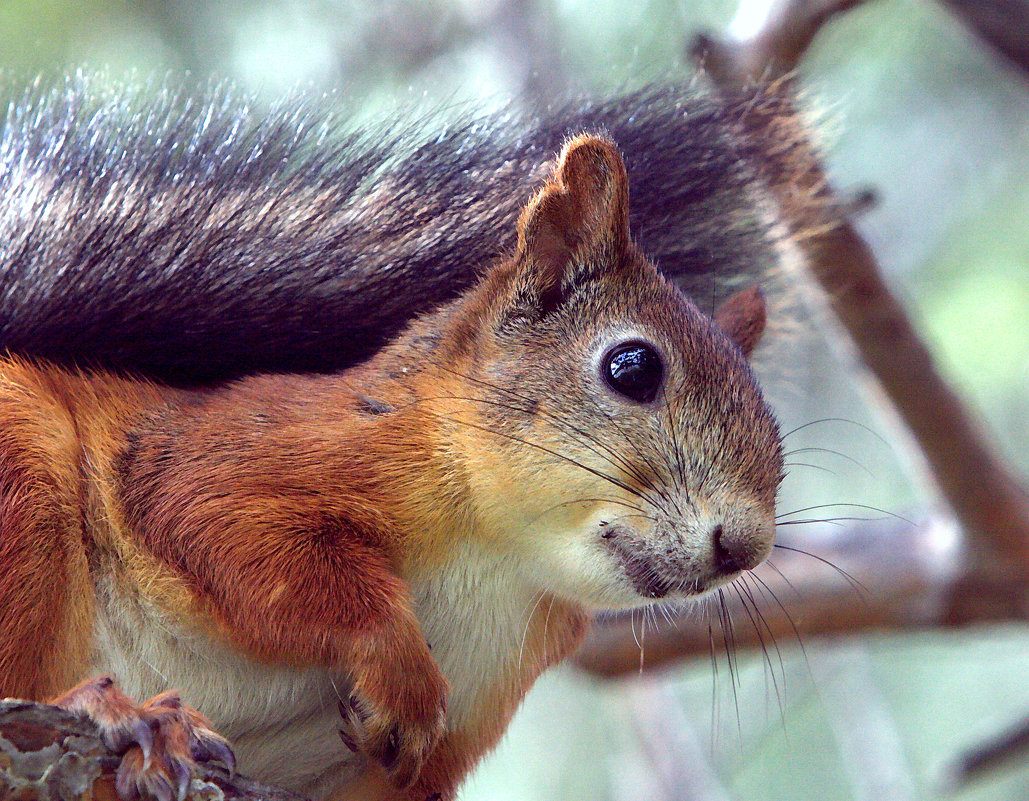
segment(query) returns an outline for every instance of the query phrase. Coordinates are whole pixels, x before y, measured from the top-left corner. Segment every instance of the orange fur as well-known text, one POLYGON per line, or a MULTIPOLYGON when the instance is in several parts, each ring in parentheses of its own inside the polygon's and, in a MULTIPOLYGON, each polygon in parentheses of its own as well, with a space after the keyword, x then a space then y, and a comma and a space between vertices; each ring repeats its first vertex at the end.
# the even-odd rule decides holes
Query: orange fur
POLYGON ((91 583, 88 575, 77 470, 79 450, 74 423, 51 387, 43 385, 35 392, 34 379, 43 377, 27 367, 12 363, 0 378, 0 589, 0 689, 4 694, 44 698, 74 681, 77 667, 85 660, 89 639, 91 583))

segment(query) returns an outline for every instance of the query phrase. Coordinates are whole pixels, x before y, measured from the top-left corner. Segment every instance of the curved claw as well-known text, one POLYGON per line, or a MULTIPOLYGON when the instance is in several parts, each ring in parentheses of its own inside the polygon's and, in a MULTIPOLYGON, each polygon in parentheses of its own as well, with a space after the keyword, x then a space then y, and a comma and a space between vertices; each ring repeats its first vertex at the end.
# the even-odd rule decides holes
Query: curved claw
POLYGON ((126 766, 126 760, 123 760, 116 771, 115 782, 115 787, 118 797, 122 799, 133 799, 138 798, 138 792, 133 771, 126 766))
POLYGON ((141 768, 141 763, 137 764, 140 755, 130 752, 122 761, 116 772, 115 781, 115 789, 122 800, 151 799, 158 801, 175 801, 176 797, 173 793, 172 783, 164 774, 152 771, 144 772, 141 768))
POLYGON ((185 801, 188 794, 192 777, 191 772, 183 762, 174 761, 172 766, 175 774, 175 783, 177 791, 177 801, 185 801))
POLYGON ((234 753, 228 743, 220 738, 209 736, 196 738, 191 749, 193 758, 199 762, 217 761, 224 765, 231 776, 235 776, 236 766, 236 761, 234 753))
POLYGON ((131 726, 132 739, 141 749, 143 756, 143 770, 147 770, 150 766, 154 742, 154 736, 151 728, 144 720, 138 720, 131 726))
POLYGON ((338 733, 345 747, 354 754, 358 751, 358 745, 356 741, 342 729, 338 729, 338 733))

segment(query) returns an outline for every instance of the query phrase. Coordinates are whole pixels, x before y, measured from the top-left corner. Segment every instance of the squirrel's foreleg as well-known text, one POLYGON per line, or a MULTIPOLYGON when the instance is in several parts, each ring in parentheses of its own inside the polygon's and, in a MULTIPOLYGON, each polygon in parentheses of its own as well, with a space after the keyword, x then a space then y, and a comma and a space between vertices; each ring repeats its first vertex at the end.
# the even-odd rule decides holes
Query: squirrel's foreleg
POLYGON ((178 569, 227 637, 259 659, 302 666, 323 665, 348 675, 351 687, 339 699, 343 740, 380 763, 399 788, 412 783, 444 729, 447 682, 437 665, 414 614, 407 584, 396 575, 383 540, 358 533, 363 529, 342 518, 314 513, 309 521, 277 506, 280 500, 234 498, 231 506, 221 507, 218 496, 205 500, 178 484, 189 479, 179 472, 173 496, 190 498, 188 508, 170 508, 158 497, 144 493, 131 502, 136 514, 135 534, 152 554, 178 569))

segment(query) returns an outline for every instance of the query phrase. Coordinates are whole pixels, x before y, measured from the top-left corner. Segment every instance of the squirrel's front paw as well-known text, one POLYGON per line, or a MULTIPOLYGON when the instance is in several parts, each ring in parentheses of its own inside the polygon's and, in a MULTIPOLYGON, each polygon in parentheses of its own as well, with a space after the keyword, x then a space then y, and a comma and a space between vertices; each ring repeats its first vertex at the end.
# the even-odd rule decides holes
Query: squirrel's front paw
POLYGON ((414 783, 425 761, 445 730, 447 681, 433 662, 431 670, 404 677, 400 686, 366 682, 359 677, 349 698, 339 700, 339 709, 342 719, 340 738, 350 750, 363 753, 380 763, 398 788, 406 789, 414 783))
POLYGON ((184 798, 195 775, 198 761, 220 760, 232 772, 235 766, 234 756, 226 740, 212 730, 206 717, 182 703, 176 691, 162 693, 141 704, 120 692, 112 676, 104 675, 84 681, 51 703, 62 708, 87 716, 97 725, 103 742, 122 757, 116 776, 116 788, 120 797, 126 800, 143 798, 167 801, 184 798))

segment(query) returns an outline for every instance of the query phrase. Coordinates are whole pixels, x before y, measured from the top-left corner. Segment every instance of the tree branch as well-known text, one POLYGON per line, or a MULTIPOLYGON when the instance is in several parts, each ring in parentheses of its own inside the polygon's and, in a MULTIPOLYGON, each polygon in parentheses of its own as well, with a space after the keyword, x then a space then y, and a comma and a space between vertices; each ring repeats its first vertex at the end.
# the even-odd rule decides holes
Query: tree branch
POLYGON ((978 37, 1022 72, 1024 77, 1029 77, 1029 6, 1022 0, 940 0, 941 4, 978 37))

